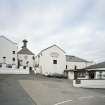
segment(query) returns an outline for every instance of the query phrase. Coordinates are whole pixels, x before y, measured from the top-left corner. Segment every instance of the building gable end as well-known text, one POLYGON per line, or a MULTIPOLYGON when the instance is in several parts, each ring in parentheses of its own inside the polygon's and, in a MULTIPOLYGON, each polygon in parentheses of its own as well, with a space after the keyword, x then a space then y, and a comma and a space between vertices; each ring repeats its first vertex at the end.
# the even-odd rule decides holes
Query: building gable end
POLYGON ((12 41, 6 37, 4 36, 0 36, 0 38, 2 38, 13 44, 17 45, 18 44, 12 41))

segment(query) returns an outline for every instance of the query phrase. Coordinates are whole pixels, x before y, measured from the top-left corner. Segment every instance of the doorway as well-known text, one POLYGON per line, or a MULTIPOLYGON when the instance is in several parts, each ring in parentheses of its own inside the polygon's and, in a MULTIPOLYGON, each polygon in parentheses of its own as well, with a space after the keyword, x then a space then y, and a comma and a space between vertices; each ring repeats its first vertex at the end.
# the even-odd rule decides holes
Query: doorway
POLYGON ((89 71, 89 79, 94 79, 95 77, 95 71, 89 71))

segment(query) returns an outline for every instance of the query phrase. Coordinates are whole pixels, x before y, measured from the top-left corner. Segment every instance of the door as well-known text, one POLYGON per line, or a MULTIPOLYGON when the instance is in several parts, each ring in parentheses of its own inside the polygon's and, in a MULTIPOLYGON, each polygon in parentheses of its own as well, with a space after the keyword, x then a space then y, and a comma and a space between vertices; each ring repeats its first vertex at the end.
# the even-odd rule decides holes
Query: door
POLYGON ((89 79, 94 79, 95 77, 95 71, 89 71, 89 79))

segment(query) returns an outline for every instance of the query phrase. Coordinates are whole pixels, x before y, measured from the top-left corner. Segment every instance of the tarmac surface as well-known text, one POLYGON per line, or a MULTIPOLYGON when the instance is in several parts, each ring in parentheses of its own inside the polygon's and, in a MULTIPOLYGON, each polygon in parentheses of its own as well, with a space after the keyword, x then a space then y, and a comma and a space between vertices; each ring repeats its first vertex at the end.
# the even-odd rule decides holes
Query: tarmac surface
POLYGON ((48 77, 30 75, 0 75, 0 105, 105 105, 105 89, 90 89, 76 88, 72 86, 72 81, 70 80, 62 79, 46 78, 48 77))

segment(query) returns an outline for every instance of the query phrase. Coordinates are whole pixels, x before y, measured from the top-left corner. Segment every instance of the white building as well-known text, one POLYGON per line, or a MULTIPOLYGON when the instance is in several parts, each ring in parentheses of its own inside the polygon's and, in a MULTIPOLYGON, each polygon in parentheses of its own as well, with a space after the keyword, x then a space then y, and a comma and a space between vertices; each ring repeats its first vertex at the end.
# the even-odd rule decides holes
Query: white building
POLYGON ((34 70, 34 63, 35 65, 34 59, 35 61, 34 57, 34 53, 31 52, 27 47, 27 40, 23 40, 23 45, 21 50, 17 52, 19 53, 17 53, 18 55, 18 68, 22 67, 23 65, 24 68, 29 67, 30 70, 34 70))
POLYGON ((4 63, 7 65, 5 66, 10 66, 14 64, 17 65, 17 53, 18 47, 16 43, 10 40, 4 36, 0 36, 0 62, 1 64, 4 63))
POLYGON ((65 51, 61 49, 61 48, 56 45, 52 45, 54 46, 51 46, 43 50, 36 56, 35 60, 36 66, 38 68, 36 68, 36 72, 39 72, 37 71, 38 69, 40 73, 47 75, 48 74, 55 74, 55 73, 59 74, 63 74, 64 70, 65 70, 66 64, 65 51))
POLYGON ((105 88, 105 61, 103 62, 89 66, 80 71, 76 71, 75 74, 76 77, 74 81, 73 79, 73 86, 77 87, 90 88, 105 88), (80 74, 83 73, 84 74, 84 78, 80 78, 80 74))
MULTIPOLYGON (((35 57, 34 53, 31 52, 27 47, 27 40, 23 40, 23 45, 21 50, 17 52, 18 48, 17 44, 14 42, 10 40, 3 36, 0 36, 0 65, 1 69, 3 67, 2 64, 5 64, 5 68, 6 66, 10 68, 17 69, 16 67, 20 68, 17 70, 21 70, 26 69, 26 70, 31 69, 29 70, 34 70, 38 73, 45 74, 45 75, 52 74, 61 74, 65 73, 65 75, 67 75, 69 79, 74 79, 74 70, 85 68, 88 66, 92 64, 92 62, 89 62, 83 59, 74 56, 66 55, 65 56, 65 51, 61 49, 61 48, 56 45, 51 46, 43 50, 35 57), (17 66, 14 66, 15 65, 17 66), (11 66, 13 67, 10 67, 11 66)), ((3 69, 4 71, 4 68, 3 69)), ((84 73, 83 74, 84 76, 84 73)))
POLYGON ((105 79, 105 61, 103 62, 89 66, 84 69, 88 72, 88 79, 105 79))
POLYGON ((78 57, 70 55, 66 55, 66 66, 65 75, 70 79, 74 79, 74 71, 80 69, 86 68, 86 67, 91 65, 94 63, 89 61, 88 61, 78 57))
POLYGON ((86 68, 86 67, 91 65, 93 63, 91 62, 86 60, 78 57, 77 56, 67 55, 66 56, 66 69, 68 70, 72 70, 76 68, 77 69, 79 69, 86 68))

